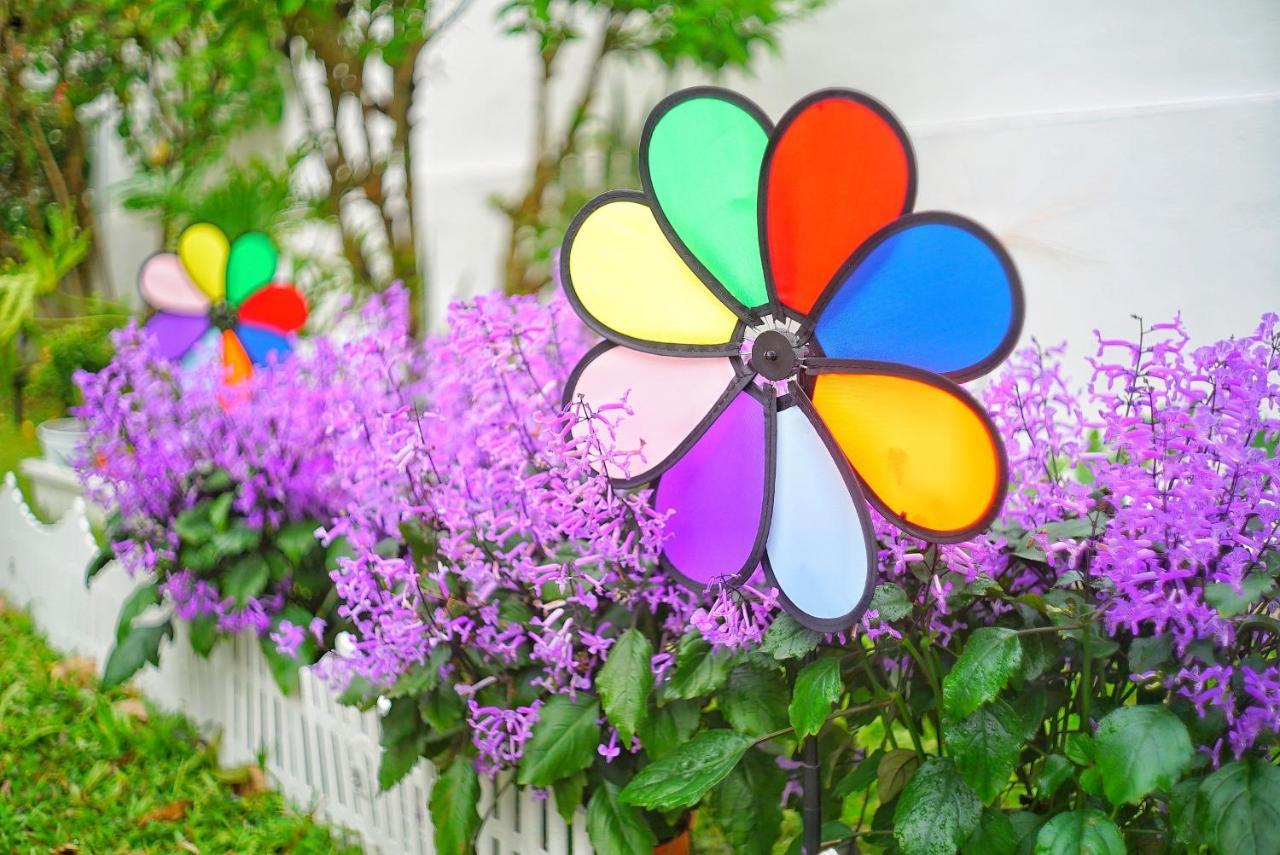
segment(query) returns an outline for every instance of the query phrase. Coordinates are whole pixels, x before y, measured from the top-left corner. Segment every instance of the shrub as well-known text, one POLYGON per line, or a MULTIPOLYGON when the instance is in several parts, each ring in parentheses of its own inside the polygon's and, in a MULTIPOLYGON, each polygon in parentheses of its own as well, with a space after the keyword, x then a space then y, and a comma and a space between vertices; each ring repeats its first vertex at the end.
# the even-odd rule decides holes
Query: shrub
POLYGON ((1276 491, 1280 338, 1272 315, 1251 335, 1193 349, 1178 322, 1142 329, 1138 341, 1100 340, 1089 387, 1075 390, 1065 378, 1062 349, 1024 349, 982 392, 1010 450, 1012 486, 1002 519, 984 538, 937 547, 879 523, 881 581, 868 614, 853 636, 818 636, 781 614, 759 580, 694 595, 656 573, 663 526, 644 490, 617 493, 596 471, 609 451, 610 411, 565 413, 559 403, 565 375, 588 342, 564 304, 484 298, 455 307, 449 335, 430 344, 422 398, 403 396, 382 412, 336 413, 334 429, 352 439, 337 456, 349 505, 325 536, 352 544, 334 577, 355 634, 350 651, 325 665, 353 703, 384 703, 382 785, 390 786, 423 755, 444 768, 430 802, 441 846, 473 838, 481 818, 449 795, 475 791, 477 775, 513 770, 515 782, 545 791, 567 818, 582 803, 593 842, 602 851, 636 851, 673 832, 696 805, 737 852, 770 852, 797 793, 800 737, 815 733, 820 746, 825 838, 906 852, 1122 851, 1125 846, 1240 852, 1249 840, 1264 850, 1280 831, 1263 803, 1280 774, 1269 762, 1280 726, 1280 671, 1274 576, 1280 572, 1276 491))

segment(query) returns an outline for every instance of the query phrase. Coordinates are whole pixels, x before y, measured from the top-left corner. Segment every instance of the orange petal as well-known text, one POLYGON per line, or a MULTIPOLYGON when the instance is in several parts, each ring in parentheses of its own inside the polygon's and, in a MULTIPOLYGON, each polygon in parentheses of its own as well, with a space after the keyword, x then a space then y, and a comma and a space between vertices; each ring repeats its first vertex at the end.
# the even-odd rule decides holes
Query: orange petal
POLYGON ((861 373, 819 374, 814 391, 814 405, 880 511, 909 532, 934 541, 965 540, 987 527, 999 511, 1007 480, 1004 449, 986 412, 955 383, 935 375, 898 366, 870 365, 861 373))
POLYGON ((232 330, 223 330, 223 350, 224 380, 229 385, 237 384, 248 378, 252 373, 252 362, 239 339, 232 330))

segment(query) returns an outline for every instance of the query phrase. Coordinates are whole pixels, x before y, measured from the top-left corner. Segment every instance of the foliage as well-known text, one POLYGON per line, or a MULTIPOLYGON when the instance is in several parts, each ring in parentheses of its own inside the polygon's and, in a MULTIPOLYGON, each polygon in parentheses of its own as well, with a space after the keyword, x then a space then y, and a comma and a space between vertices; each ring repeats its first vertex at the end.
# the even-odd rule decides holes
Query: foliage
POLYGON ((501 272, 504 289, 508 294, 533 293, 550 281, 552 256, 569 218, 603 187, 638 186, 634 139, 627 132, 626 118, 617 114, 601 127, 592 122, 606 70, 616 60, 655 61, 668 69, 689 68, 712 74, 749 67, 759 49, 777 50, 778 29, 824 5, 825 0, 750 0, 743 2, 644 0, 509 0, 500 8, 499 19, 506 32, 525 38, 537 63, 533 149, 528 173, 514 198, 496 203, 510 221, 509 238, 501 272), (557 117, 551 91, 565 89, 563 48, 582 38, 591 42, 591 57, 580 77, 570 88, 574 93, 566 116, 557 117), (598 157, 604 174, 595 177, 581 156, 588 152, 598 157), (632 180, 618 182, 619 172, 632 180))
POLYGON ((331 830, 288 808, 279 794, 243 786, 244 770, 218 768, 215 748, 202 744, 194 726, 180 716, 164 714, 117 689, 100 692, 82 682, 79 672, 58 658, 35 632, 29 617, 0 607, 0 755, 0 768, 4 768, 5 796, 0 802, 0 849, 7 851, 166 851, 191 848, 203 851, 356 853, 359 848, 335 839, 331 830))
POLYGON ((128 315, 122 311, 75 317, 40 336, 40 355, 30 368, 25 390, 29 410, 39 417, 57 417, 80 403, 80 391, 74 380, 79 371, 96 372, 110 364, 114 354, 110 333, 124 324, 128 315))
POLYGON ((341 344, 325 339, 308 339, 297 356, 234 387, 224 387, 219 374, 183 371, 157 356, 152 339, 132 325, 116 337, 118 356, 104 371, 80 379, 86 403, 79 410, 91 438, 77 466, 96 500, 115 507, 104 551, 89 567, 90 580, 113 556, 142 581, 123 609, 103 683, 110 686, 125 680, 148 662, 155 663, 175 617, 189 623, 192 646, 204 655, 223 637, 248 629, 259 635, 273 675, 286 693, 296 687, 298 666, 313 663, 333 642, 342 625, 329 572, 344 547, 336 542, 323 549, 314 534, 337 513, 339 496, 333 489, 335 438, 326 432, 323 413, 330 407, 371 406, 390 382, 372 383, 355 368, 371 351, 391 360, 401 357, 406 341, 404 296, 398 292, 370 303, 354 336, 341 344), (168 603, 157 617, 147 606, 168 603))
POLYGON ((610 412, 559 406, 565 373, 587 342, 563 304, 484 298, 455 306, 450 333, 427 346, 430 370, 418 392, 333 427, 357 439, 339 455, 349 506, 326 536, 350 540, 336 580, 355 634, 349 655, 325 665, 355 703, 392 698, 383 726, 385 785, 393 784, 419 754, 447 767, 469 762, 480 774, 513 769, 519 782, 546 790, 565 816, 582 804, 598 849, 668 837, 694 806, 735 851, 753 851, 794 833, 800 734, 818 734, 827 842, 856 837, 861 850, 911 853, 1116 850, 1117 845, 1174 853, 1201 844, 1218 853, 1244 851, 1276 830, 1270 802, 1280 711, 1273 575, 1280 573, 1280 508, 1276 501, 1280 342, 1272 315, 1253 334, 1193 350, 1176 324, 1143 329, 1139 342, 1103 341, 1088 390, 1072 391, 1062 376, 1059 351, 1023 350, 982 392, 1010 450, 1012 485, 1004 516, 990 534, 968 543, 938 546, 917 542, 878 520, 882 585, 855 634, 820 637, 778 614, 773 592, 758 581, 691 594, 653 571, 664 519, 653 514, 646 491, 614 493, 596 472, 606 459, 624 470, 629 461, 610 448, 610 412))
POLYGON ((50 214, 48 222, 51 231, 45 239, 29 232, 14 236, 18 257, 0 266, 0 348, 9 348, 20 332, 31 331, 39 313, 41 300, 54 294, 64 278, 85 256, 89 247, 89 235, 79 229, 70 210, 50 214))

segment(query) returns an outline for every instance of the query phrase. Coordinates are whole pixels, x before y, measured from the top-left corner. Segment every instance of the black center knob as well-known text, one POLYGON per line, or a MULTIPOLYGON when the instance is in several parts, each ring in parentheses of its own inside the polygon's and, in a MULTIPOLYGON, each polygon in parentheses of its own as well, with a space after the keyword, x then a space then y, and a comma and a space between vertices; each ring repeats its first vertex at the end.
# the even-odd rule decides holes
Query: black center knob
POLYGON ((234 328, 237 322, 237 314, 236 310, 226 303, 217 303, 210 308, 209 315, 209 320, 212 326, 220 330, 228 330, 234 328))
POLYGON ((791 343, 785 335, 774 330, 765 330, 757 336, 752 346, 751 365, 754 370, 767 379, 773 381, 782 380, 794 375, 797 364, 797 358, 791 343))

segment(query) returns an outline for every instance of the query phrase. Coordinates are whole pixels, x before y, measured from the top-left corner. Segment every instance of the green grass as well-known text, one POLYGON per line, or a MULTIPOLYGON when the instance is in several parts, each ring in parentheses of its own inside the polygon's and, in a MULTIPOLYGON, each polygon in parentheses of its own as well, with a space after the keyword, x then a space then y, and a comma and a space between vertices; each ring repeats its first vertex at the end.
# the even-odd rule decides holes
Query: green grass
POLYGON ((277 793, 244 786, 247 770, 222 770, 214 762, 213 752, 184 717, 161 713, 146 703, 146 720, 136 717, 136 704, 124 690, 98 692, 95 681, 87 674, 54 675, 61 658, 40 639, 28 616, 6 608, 0 599, 0 852, 47 854, 51 852, 112 853, 360 853, 358 847, 340 841, 329 828, 288 807, 277 793))

